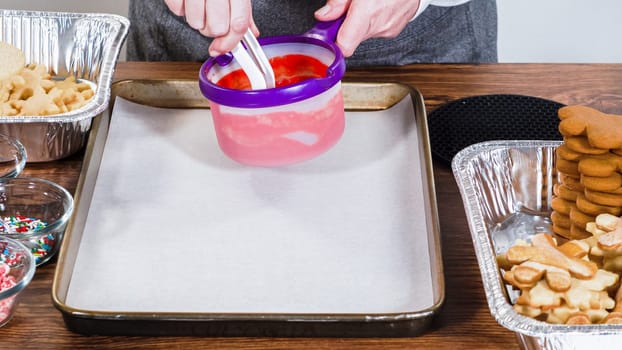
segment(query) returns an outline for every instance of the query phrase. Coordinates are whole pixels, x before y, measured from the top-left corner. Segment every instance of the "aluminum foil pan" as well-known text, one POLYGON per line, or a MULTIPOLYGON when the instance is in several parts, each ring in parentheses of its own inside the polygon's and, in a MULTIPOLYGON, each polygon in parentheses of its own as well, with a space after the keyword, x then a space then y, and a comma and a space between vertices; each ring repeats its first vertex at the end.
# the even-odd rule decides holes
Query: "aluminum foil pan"
POLYGON ((519 342, 523 349, 617 349, 622 342, 622 325, 563 325, 551 324, 518 314, 512 307, 512 302, 519 295, 505 285, 496 261, 496 255, 505 251, 519 238, 525 239, 536 233, 553 233, 549 216, 551 210, 550 203, 553 196, 553 185, 556 180, 554 157, 555 148, 562 142, 554 141, 492 141, 472 145, 459 152, 452 160, 452 167, 463 201, 488 303, 491 313, 499 324, 517 333, 519 342))
POLYGON ((102 14, 47 12, 10 10, 0 10, 0 40, 7 42, 21 49, 25 54, 27 63, 37 63, 46 65, 54 76, 63 77, 74 75, 77 79, 91 82, 95 89, 95 95, 88 104, 79 110, 52 116, 0 116, 0 133, 12 136, 20 140, 26 149, 29 162, 38 162, 54 160, 66 157, 81 149, 85 144, 93 117, 99 114, 107 107, 110 95, 110 88, 118 56, 129 29, 129 20, 119 15, 102 14))

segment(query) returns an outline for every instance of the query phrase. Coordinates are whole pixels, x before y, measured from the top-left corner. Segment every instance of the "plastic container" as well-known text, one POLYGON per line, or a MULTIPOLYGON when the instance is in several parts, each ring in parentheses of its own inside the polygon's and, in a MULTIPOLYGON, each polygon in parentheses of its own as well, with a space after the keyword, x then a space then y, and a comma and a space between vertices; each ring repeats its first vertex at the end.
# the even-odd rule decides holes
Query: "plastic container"
POLYGON ((59 249, 67 222, 73 211, 73 199, 69 192, 57 184, 44 179, 30 178, 14 178, 12 179, 0 179, 0 236, 11 238, 19 241, 27 247, 33 255, 37 266, 47 262, 59 249))
POLYGON ((24 245, 17 241, 6 237, 0 237, 0 328, 8 323, 12 318, 18 305, 20 293, 27 287, 35 273, 35 264, 33 256, 29 250, 24 245))
POLYGON ((334 41, 343 18, 332 22, 318 22, 311 30, 301 35, 260 38, 259 42, 271 63, 276 77, 276 87, 271 89, 251 90, 249 81, 230 54, 209 59, 203 64, 199 76, 199 84, 202 92, 209 101, 219 146, 226 155, 239 163, 256 166, 282 166, 314 158, 331 148, 342 136, 345 125, 343 98, 341 88, 341 80, 345 72, 345 59, 334 41))

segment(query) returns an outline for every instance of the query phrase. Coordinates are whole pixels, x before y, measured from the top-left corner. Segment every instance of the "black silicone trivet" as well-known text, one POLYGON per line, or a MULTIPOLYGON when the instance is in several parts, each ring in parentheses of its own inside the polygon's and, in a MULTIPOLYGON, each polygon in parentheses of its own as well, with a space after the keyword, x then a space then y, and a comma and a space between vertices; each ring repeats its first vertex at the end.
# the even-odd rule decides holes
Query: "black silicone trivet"
POLYGON ((564 105, 557 102, 531 96, 504 94, 474 96, 455 100, 440 106, 428 115, 428 125, 430 137, 431 151, 433 156, 449 164, 456 153, 468 146, 480 142, 498 140, 563 140, 558 130, 559 120, 557 114, 558 109, 564 105))

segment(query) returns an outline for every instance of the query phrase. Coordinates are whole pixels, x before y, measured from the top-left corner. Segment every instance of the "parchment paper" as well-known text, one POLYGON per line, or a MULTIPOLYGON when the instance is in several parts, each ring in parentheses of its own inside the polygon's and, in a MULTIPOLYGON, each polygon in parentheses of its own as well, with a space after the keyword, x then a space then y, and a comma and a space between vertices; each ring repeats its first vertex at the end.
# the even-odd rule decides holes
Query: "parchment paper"
POLYGON ((374 112, 347 112, 346 131, 337 145, 320 157, 297 165, 275 168, 259 168, 239 165, 222 154, 216 142, 209 110, 152 108, 117 98, 101 165, 66 300, 66 306, 90 310, 136 312, 363 313, 388 313, 421 310, 434 304, 428 232, 422 176, 412 102, 407 98, 389 110, 374 112))

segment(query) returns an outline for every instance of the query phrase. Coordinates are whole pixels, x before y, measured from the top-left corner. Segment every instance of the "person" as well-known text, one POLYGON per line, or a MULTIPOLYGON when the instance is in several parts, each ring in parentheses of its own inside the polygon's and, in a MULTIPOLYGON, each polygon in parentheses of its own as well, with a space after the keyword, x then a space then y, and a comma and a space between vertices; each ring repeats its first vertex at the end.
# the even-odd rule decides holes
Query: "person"
POLYGON ((348 67, 360 66, 401 65, 416 63, 481 63, 497 61, 497 9, 495 0, 395 0, 391 2, 382 2, 366 0, 167 0, 160 1, 145 0, 130 0, 128 13, 132 24, 127 43, 127 59, 143 61, 203 61, 210 57, 230 51, 250 27, 256 35, 267 36, 304 33, 318 21, 333 20, 346 14, 335 41, 346 57, 348 67))

